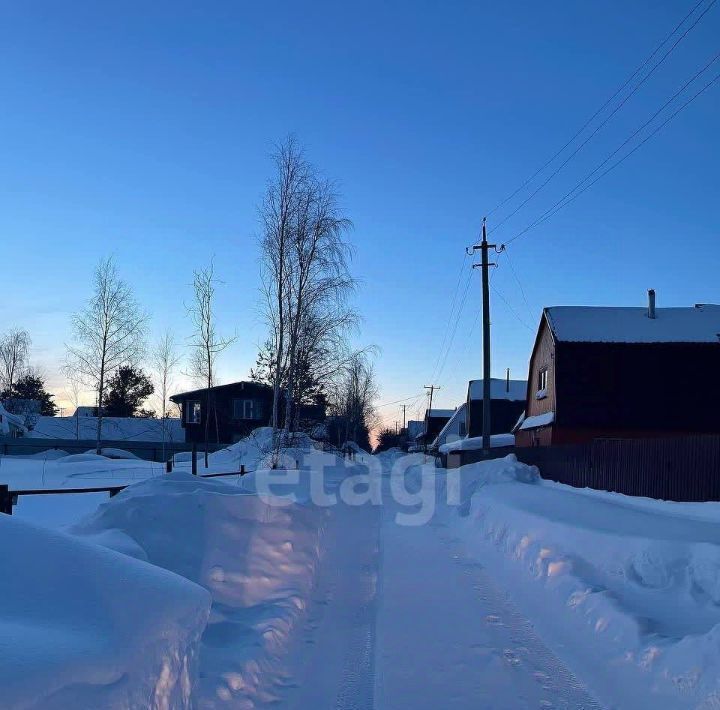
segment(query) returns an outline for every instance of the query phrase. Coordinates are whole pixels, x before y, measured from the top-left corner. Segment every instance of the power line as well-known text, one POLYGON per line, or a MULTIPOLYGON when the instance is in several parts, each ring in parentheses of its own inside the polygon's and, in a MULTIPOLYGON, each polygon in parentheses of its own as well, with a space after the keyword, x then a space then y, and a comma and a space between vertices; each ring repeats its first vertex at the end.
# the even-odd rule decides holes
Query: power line
MULTIPOLYGON (((577 192, 573 194, 590 176, 596 172, 597 168, 582 180, 570 191, 537 219, 506 242, 506 246, 518 239, 530 230, 538 226, 552 217, 582 194, 609 173, 621 164, 652 138, 681 112, 720 79, 720 74, 718 74, 671 114, 648 135, 630 151, 577 192)), ((608 161, 606 159, 601 165, 608 161)))
POLYGON ((472 279, 472 270, 470 270, 467 279, 461 303, 451 332, 451 336, 446 349, 445 352, 440 369, 437 373, 435 380, 439 380, 444 370, 447 359, 448 356, 453 344, 461 316, 463 312, 472 279))
MULTIPOLYGON (((652 60, 660 50, 677 32, 695 12, 705 0, 700 0, 658 45, 639 67, 635 70, 621 86, 547 162, 520 185, 517 189, 488 212, 487 216, 491 215, 516 195, 539 175, 577 139, 594 120, 630 83, 652 60)), ((621 102, 574 152, 527 198, 512 212, 495 225, 496 229, 515 214, 537 194, 598 132, 650 77, 711 8, 717 0, 713 0, 675 42, 665 54, 650 70, 621 102)))
POLYGON ((514 308, 501 292, 497 288, 495 285, 491 285, 493 290, 501 299, 506 305, 510 311, 521 324, 531 332, 535 332, 534 329, 523 320, 514 308))
POLYGON ((466 262, 468 255, 465 251, 459 272, 451 304, 450 313, 446 322, 441 343, 432 373, 431 381, 435 379, 435 375, 440 362, 450 329, 460 288, 463 273, 466 267, 466 262))
POLYGON ((410 401, 408 400, 416 399, 422 396, 424 396, 424 392, 419 395, 414 395, 406 398, 395 400, 391 402, 387 402, 376 406, 376 408, 380 408, 400 403, 410 401))
POLYGON ((510 258, 509 252, 506 248, 502 253, 507 254, 507 261, 513 275, 518 285, 524 302, 529 314, 532 320, 534 318, 534 314, 532 309, 529 303, 523 286, 521 281, 518 276, 510 258))

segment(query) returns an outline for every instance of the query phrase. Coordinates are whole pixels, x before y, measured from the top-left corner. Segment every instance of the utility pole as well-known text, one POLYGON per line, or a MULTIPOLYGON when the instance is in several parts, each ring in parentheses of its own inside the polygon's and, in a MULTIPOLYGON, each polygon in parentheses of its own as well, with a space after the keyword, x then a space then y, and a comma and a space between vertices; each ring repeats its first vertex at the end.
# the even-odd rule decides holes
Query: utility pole
POLYGON ((401 428, 405 429, 406 427, 406 406, 408 406, 404 404, 402 405, 401 405, 403 413, 403 427, 401 428))
MULTIPOLYGON (((429 390, 429 396, 428 417, 429 420, 429 414, 432 409, 432 404, 434 391, 442 389, 440 386, 431 385, 427 385, 423 387, 429 390)), ((427 431, 425 431, 424 452, 428 451, 427 450, 427 431)))
POLYGON ((487 243, 486 221, 483 217, 481 245, 472 246, 472 251, 481 250, 481 265, 474 264, 473 268, 480 266, 482 279, 482 306, 483 336, 482 340, 483 350, 483 406, 482 445, 483 451, 487 456, 490 452, 491 412, 491 368, 490 323, 489 278, 489 267, 496 265, 489 263, 488 251, 492 248, 497 250, 496 245, 487 243))

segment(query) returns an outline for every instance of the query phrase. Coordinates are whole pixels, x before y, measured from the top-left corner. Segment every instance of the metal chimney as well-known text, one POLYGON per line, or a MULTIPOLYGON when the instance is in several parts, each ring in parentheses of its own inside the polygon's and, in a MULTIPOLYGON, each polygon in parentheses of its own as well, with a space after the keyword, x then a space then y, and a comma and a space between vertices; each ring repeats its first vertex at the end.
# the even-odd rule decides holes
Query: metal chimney
POLYGON ((648 312, 647 314, 648 318, 655 319, 656 317, 656 306, 655 289, 648 289, 648 312))

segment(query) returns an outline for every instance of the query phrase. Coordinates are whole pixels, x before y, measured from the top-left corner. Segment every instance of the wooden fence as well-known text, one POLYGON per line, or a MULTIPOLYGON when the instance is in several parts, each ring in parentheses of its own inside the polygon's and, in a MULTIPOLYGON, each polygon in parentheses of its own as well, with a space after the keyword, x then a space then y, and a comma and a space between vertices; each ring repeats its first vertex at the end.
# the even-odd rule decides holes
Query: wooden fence
MULTIPOLYGON (((10 489, 9 484, 0 484, 0 513, 13 515, 13 506, 17 505, 19 496, 51 495, 97 493, 107 492, 111 498, 129 486, 129 484, 101 486, 97 487, 56 488, 22 489, 10 489)), ((212 478, 234 476, 244 476, 247 472, 243 464, 238 471, 227 472, 198 475, 195 466, 192 473, 200 478, 212 478)), ((171 465, 166 469, 171 472, 171 465)))
MULTIPOLYGON (((502 453, 514 452, 523 463, 537 466, 544 478, 577 487, 587 487, 637 496, 676 501, 720 501, 720 435, 700 435, 684 437, 648 439, 597 439, 587 444, 543 447, 519 447, 502 453)), ((455 465, 480 460, 482 452, 468 451, 455 465)))

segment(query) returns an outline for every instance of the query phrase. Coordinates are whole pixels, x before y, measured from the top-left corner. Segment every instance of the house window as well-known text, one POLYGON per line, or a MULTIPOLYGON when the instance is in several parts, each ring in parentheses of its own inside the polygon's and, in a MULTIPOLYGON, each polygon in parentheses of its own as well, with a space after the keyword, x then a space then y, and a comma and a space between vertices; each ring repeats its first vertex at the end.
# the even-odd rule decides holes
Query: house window
POLYGON ((185 406, 185 422, 188 424, 199 424, 201 421, 201 406, 200 401, 194 400, 192 401, 186 401, 185 406))
POLYGON ((235 399, 233 402, 233 417, 237 420, 258 420, 262 418, 262 407, 260 401, 247 399, 235 399))
POLYGON ((545 367, 538 372, 537 392, 536 397, 539 399, 544 398, 547 394, 547 368, 545 367))

